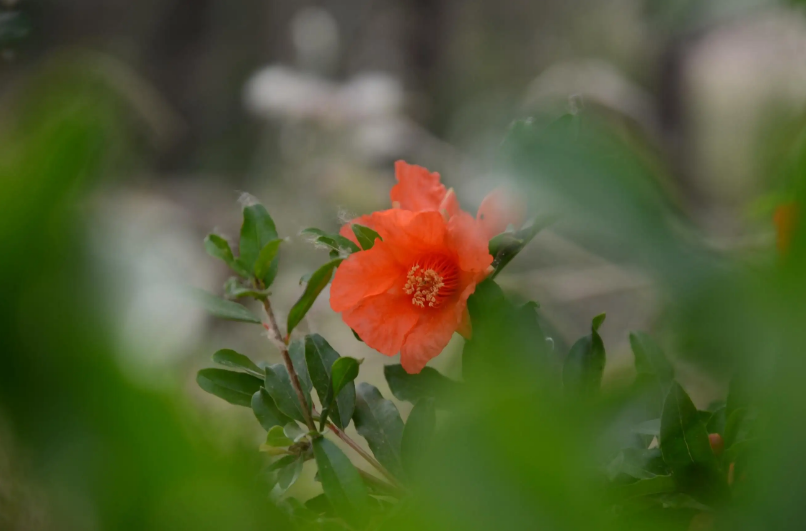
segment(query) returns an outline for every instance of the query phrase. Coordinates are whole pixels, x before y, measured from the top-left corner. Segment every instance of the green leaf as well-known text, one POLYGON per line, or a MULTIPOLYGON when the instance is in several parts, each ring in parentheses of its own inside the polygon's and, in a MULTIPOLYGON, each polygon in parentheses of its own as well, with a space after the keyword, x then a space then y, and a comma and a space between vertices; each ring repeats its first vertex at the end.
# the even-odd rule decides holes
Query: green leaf
POLYGON ((297 374, 302 386, 308 394, 312 389, 312 383, 306 361, 306 354, 304 345, 302 340, 297 339, 291 342, 288 348, 288 353, 295 371, 297 374))
POLYGON ((273 400, 265 388, 261 388, 252 396, 251 403, 251 407, 256 417, 263 428, 268 431, 275 426, 282 426, 291 421, 291 419, 279 411, 273 400))
POLYGON ((668 468, 663 460, 662 454, 659 448, 648 449, 628 448, 621 451, 610 463, 607 468, 609 478, 612 482, 620 476, 626 476, 636 479, 649 479, 659 475, 669 475, 671 472, 668 468))
POLYGON ((297 423, 292 421, 283 426, 283 431, 286 436, 294 442, 297 442, 307 435, 308 433, 307 431, 302 429, 297 423))
POLYGON ((250 275, 235 258, 227 241, 219 235, 211 234, 205 238, 204 243, 205 248, 208 254, 224 261, 230 268, 243 277, 249 277, 250 275))
POLYGON ((221 349, 214 353, 213 357, 213 361, 219 364, 235 368, 241 369, 252 375, 262 379, 265 377, 265 372, 255 364, 246 356, 230 349, 221 349))
POLYGON ((424 398, 418 401, 410 413, 405 425, 401 442, 401 459, 407 473, 411 476, 416 476, 421 463, 431 444, 436 426, 436 414, 433 398, 424 398))
POLYGON ((297 460, 300 457, 293 455, 286 455, 275 461, 268 467, 267 466, 267 471, 270 472, 276 471, 285 467, 297 460))
POLYGON ((268 431, 266 439, 266 444, 273 447, 286 447, 291 445, 294 441, 288 437, 286 435, 282 426, 274 426, 268 431))
POLYGON ((617 486, 614 490, 619 497, 627 499, 642 496, 654 495, 656 494, 674 492, 676 489, 676 483, 672 476, 668 475, 664 476, 658 476, 648 479, 644 479, 631 483, 617 486))
POLYGON ((598 332, 599 329, 604 322, 606 318, 606 313, 601 313, 593 318, 592 321, 592 332, 598 332))
POLYGON ((323 245, 329 248, 333 251, 340 252, 344 252, 348 254, 359 251, 362 249, 349 239, 339 234, 331 234, 316 228, 308 228, 301 231, 301 234, 306 235, 316 236, 315 243, 323 245))
POLYGON ((323 410, 320 422, 320 430, 324 428, 328 415, 335 415, 334 421, 344 422, 345 428, 354 411, 355 395, 354 381, 358 374, 361 362, 350 357, 336 359, 331 368, 331 377, 325 399, 323 401, 323 410), (334 399, 336 407, 334 409, 334 399))
POLYGON ((593 319, 591 334, 580 339, 574 344, 566 357, 563 369, 563 380, 566 391, 575 397, 589 398, 598 394, 604 370, 606 357, 604 345, 598 333, 598 327, 604 319, 601 314, 593 319))
POLYGON ((311 498, 305 502, 305 506, 312 511, 317 514, 331 514, 334 512, 331 504, 326 495, 324 493, 311 498))
POLYGON ((318 473, 324 492, 333 508, 347 521, 360 526, 366 521, 366 515, 368 507, 368 495, 366 487, 358 471, 349 459, 335 444, 323 437, 318 437, 313 440, 313 450, 318 469, 318 473))
POLYGON ((708 433, 716 433, 722 435, 725 433, 726 420, 725 413, 727 407, 723 406, 714 411, 706 425, 706 429, 708 433))
POLYGON ((243 209, 243 223, 241 228, 239 249, 240 255, 239 259, 243 266, 247 268, 250 272, 255 270, 255 266, 260 253, 266 244, 278 238, 278 236, 275 225, 271 217, 264 207, 258 203, 254 205, 248 206, 243 209))
POLYGON ((222 319, 259 324, 262 324, 261 320, 245 307, 237 303, 223 299, 203 290, 194 288, 191 293, 195 302, 213 315, 222 319))
POLYGON ((197 374, 197 383, 202 389, 223 399, 233 404, 248 407, 250 407, 252 397, 261 387, 261 380, 248 374, 214 368, 201 369, 197 374))
POLYGON ((274 239, 265 244, 259 253, 254 266, 254 275, 263 282, 266 287, 270 286, 276 274, 277 265, 276 260, 277 253, 280 245, 283 241, 282 239, 274 239))
POLYGON ((489 252, 494 258, 492 265, 493 271, 489 278, 494 279, 507 264, 519 254, 523 249, 535 236, 540 231, 556 221, 556 216, 548 216, 534 217, 529 220, 517 231, 513 233, 507 232, 498 235, 489 241, 489 252))
POLYGON ((360 247, 364 250, 370 250, 374 245, 376 239, 382 239, 377 232, 365 226, 357 224, 352 224, 351 227, 359 243, 360 247))
POLYGON ((279 469, 277 475, 279 491, 281 494, 288 490, 297 480, 302 472, 303 464, 303 460, 301 457, 297 457, 294 461, 279 469))
POLYGON ((424 398, 431 398, 435 400, 437 406, 444 405, 454 395, 458 392, 461 384, 446 377, 431 367, 425 367, 419 374, 408 374, 400 364, 384 365, 384 375, 392 393, 398 400, 415 403, 424 398))
POLYGON ((642 332, 634 332, 629 335, 630 343, 635 359, 635 366, 637 374, 645 374, 657 377, 660 382, 665 383, 671 382, 674 378, 674 370, 662 351, 650 336, 642 332))
POLYGON ((287 334, 290 335, 292 331, 301 321, 307 313, 320 293, 325 288, 332 278, 334 269, 341 263, 342 259, 338 258, 327 263, 315 271, 311 276, 302 295, 290 310, 287 322, 287 334))
MULTIPOLYGON (((303 411, 302 406, 299 402, 297 395, 291 383, 289 374, 283 364, 270 365, 266 368, 265 387, 274 401, 277 407, 282 413, 291 418, 300 422, 305 422, 305 417, 303 411)), ((310 408, 311 404, 310 395, 303 389, 308 407, 310 408)))
POLYGON ((363 381, 356 387, 356 408, 353 418, 357 432, 366 439, 374 455, 392 474, 399 475, 402 469, 401 460, 401 443, 404 426, 398 411, 392 402, 383 398, 377 388, 363 381))
POLYGON ((725 448, 727 449, 738 443, 750 438, 753 434, 754 425, 757 418, 757 412, 751 408, 739 407, 732 412, 725 422, 724 435, 725 448))
POLYGON ((259 300, 264 300, 269 294, 269 290, 259 290, 242 285, 240 279, 237 277, 231 277, 224 283, 224 292, 228 298, 252 297, 259 300))
POLYGON ((680 490, 691 495, 699 501, 706 503, 723 500, 727 495, 727 485, 719 473, 717 460, 712 451, 707 432, 699 417, 698 411, 687 394, 678 383, 673 382, 667 395, 661 419, 660 447, 665 461, 671 469, 675 480, 680 490))
POLYGON ((318 334, 306 335, 304 340, 305 346, 305 358, 310 376, 323 407, 323 414, 325 413, 324 408, 329 409, 328 414, 335 425, 342 429, 346 428, 352 417, 355 405, 355 384, 349 384, 343 393, 336 394, 336 407, 328 408, 328 396, 330 391, 332 366, 340 359, 339 355, 323 337, 318 334))

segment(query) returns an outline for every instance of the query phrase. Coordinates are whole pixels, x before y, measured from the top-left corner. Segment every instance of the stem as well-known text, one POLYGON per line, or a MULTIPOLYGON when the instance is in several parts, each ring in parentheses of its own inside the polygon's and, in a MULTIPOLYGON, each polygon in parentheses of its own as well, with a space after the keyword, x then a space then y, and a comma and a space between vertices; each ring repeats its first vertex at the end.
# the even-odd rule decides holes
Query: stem
POLYGON ((311 432, 317 432, 316 427, 311 414, 311 410, 305 398, 299 378, 294 368, 288 352, 288 337, 283 338, 272 309, 269 299, 265 298, 262 302, 269 321, 269 332, 270 336, 281 352, 284 363, 300 404, 305 422, 311 432))
POLYGON ((388 470, 373 457, 361 448, 360 445, 347 436, 345 433, 332 423, 328 422, 327 424, 330 430, 380 472, 395 487, 401 490, 406 490, 388 470))

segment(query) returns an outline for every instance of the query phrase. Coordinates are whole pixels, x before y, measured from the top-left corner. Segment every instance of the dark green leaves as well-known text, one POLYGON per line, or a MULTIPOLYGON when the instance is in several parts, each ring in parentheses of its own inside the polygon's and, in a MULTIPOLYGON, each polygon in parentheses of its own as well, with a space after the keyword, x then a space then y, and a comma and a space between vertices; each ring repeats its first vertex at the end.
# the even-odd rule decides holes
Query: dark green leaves
POLYGON ((266 445, 274 447, 286 447, 291 445, 294 441, 286 435, 282 426, 274 426, 268 431, 266 439, 266 445))
POLYGON ((276 240, 278 236, 274 222, 264 206, 257 204, 243 208, 243 223, 241 228, 239 249, 240 255, 239 260, 248 271, 255 271, 255 266, 262 249, 272 240, 276 240))
POLYGON ((270 285, 276 272, 276 264, 275 260, 280 244, 284 241, 281 239, 274 239, 265 244, 258 255, 254 267, 254 273, 255 277, 263 281, 266 286, 270 285))
POLYGON ((243 322, 261 324, 261 320, 245 307, 237 303, 220 298, 201 289, 193 289, 192 294, 194 301, 214 316, 224 319, 243 322))
MULTIPOLYGON (((331 374, 333 365, 341 359, 338 354, 323 337, 317 334, 306 335, 304 342, 305 359, 312 382, 316 390, 323 408, 327 408, 331 384, 331 374)), ((335 407, 331 408, 328 413, 334 424, 343 430, 348 425, 353 413, 355 405, 355 386, 351 382, 344 384, 348 387, 336 395, 335 407)))
POLYGON ((374 245, 376 239, 381 239, 377 232, 365 226, 357 224, 352 224, 351 227, 362 249, 367 250, 371 249, 374 245))
POLYGON ((333 252, 341 254, 349 254, 362 250, 359 246, 347 238, 338 234, 330 234, 316 228, 306 228, 300 234, 314 236, 314 243, 322 245, 328 248, 333 252))
POLYGON ((248 374, 235 372, 222 369, 211 368, 200 370, 197 374, 197 383, 202 389, 223 399, 233 404, 248 407, 251 405, 252 397, 261 387, 261 380, 248 374))
POLYGON ((490 277, 492 279, 533 239, 538 232, 552 223, 556 218, 553 216, 550 217, 532 218, 525 223, 518 231, 512 232, 504 232, 494 237, 489 243, 489 252, 494 258, 492 265, 494 270, 490 277))
POLYGON ((335 268, 341 263, 342 259, 338 258, 327 263, 314 272, 311 276, 302 295, 294 305, 289 313, 287 323, 287 334, 291 334, 292 330, 297 326, 307 313, 322 290, 326 287, 333 275, 335 268))
POLYGON ((262 379, 265 375, 264 371, 255 364, 246 356, 230 349, 222 349, 213 354, 213 361, 222 365, 242 369, 246 372, 258 378, 262 379))
POLYGON ((218 235, 214 234, 210 234, 205 238, 204 243, 205 248, 208 254, 212 256, 220 259, 226 263, 230 268, 240 275, 245 277, 249 277, 249 272, 236 260, 228 243, 225 239, 218 235))
POLYGON ((399 475, 402 469, 401 460, 401 443, 404 426, 398 411, 392 402, 384 399, 376 387, 364 382, 357 386, 356 408, 353 419, 358 433, 366 439, 373 453, 380 463, 395 475, 399 475))
POLYGON ((706 429, 702 423, 696 408, 689 397, 679 384, 673 381, 665 401, 661 421, 660 446, 664 460, 671 469, 678 488, 704 503, 712 503, 724 499, 727 494, 727 485, 719 473, 717 460, 712 452, 706 429))
POLYGON ((347 357, 340 358, 332 365, 331 372, 331 378, 326 396, 323 402, 323 409, 320 422, 320 430, 324 428, 327 419, 331 412, 339 415, 339 421, 345 424, 349 423, 349 418, 344 410, 338 409, 344 405, 344 409, 349 409, 352 416, 355 394, 353 382, 359 373, 359 367, 361 362, 353 358, 347 357), (349 384, 350 390, 342 398, 341 392, 349 384), (334 408, 334 399, 336 402, 336 408, 334 408))
POLYGON ((671 471, 668 468, 663 459, 661 451, 657 448, 651 449, 627 448, 618 454, 608 466, 607 472, 611 481, 615 480, 622 476, 637 479, 650 479, 660 475, 669 475, 671 471))
POLYGON ((263 428, 268 431, 275 426, 282 426, 292 421, 289 417, 280 412, 269 393, 263 387, 252 396, 251 403, 252 410, 263 428))
POLYGON ((349 522, 359 525, 365 521, 368 504, 368 496, 366 487, 357 470, 346 455, 336 446, 331 442, 323 437, 318 437, 313 440, 313 449, 323 489, 332 507, 349 522))
MULTIPOLYGON (((288 372, 283 364, 276 364, 266 367, 265 387, 279 410, 285 415, 293 419, 301 422, 305 422, 303 410, 296 393, 292 386, 288 372)), ((303 390, 309 409, 311 404, 311 400, 305 388, 303 390)))
POLYGON ((419 374, 408 374, 400 364, 384 365, 384 376, 394 396, 399 400, 415 403, 424 398, 430 398, 435 399, 437 405, 442 404, 459 390, 460 384, 444 376, 436 370, 430 367, 425 367, 419 374))
POLYGON ((410 413, 404 428, 401 444, 401 455, 402 463, 407 473, 411 476, 416 475, 418 467, 430 446, 436 426, 436 415, 433 398, 424 398, 418 401, 410 413))
POLYGON ((565 361, 563 371, 563 382, 567 393, 573 396, 584 398, 590 398, 598 393, 605 365, 605 349, 601 338, 597 332, 606 315, 602 314, 592 320, 591 334, 580 339, 573 345, 565 361))

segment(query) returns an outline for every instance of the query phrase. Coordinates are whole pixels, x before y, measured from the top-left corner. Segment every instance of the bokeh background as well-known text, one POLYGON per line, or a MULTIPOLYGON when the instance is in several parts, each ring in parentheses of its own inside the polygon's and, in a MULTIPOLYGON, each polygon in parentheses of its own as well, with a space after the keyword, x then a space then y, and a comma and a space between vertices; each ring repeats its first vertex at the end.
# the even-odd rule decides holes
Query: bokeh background
MULTIPOLYGON (((284 528, 283 515, 270 504, 259 474, 265 458, 256 451, 263 435, 249 410, 229 406, 197 388, 195 374, 218 348, 233 348, 259 360, 276 362, 279 356, 256 326, 216 321, 181 295, 188 285, 220 293, 228 270, 205 253, 201 240, 212 230, 236 238, 245 193, 265 204, 289 242, 283 249, 273 300, 281 318, 302 290, 298 279, 321 264, 325 255, 298 233, 309 226, 332 230, 351 216, 387 207, 395 160, 404 159, 438 172, 471 212, 488 191, 503 184, 519 191, 536 213, 558 210, 557 194, 575 196, 575 185, 563 188, 564 171, 579 170, 549 160, 549 168, 530 173, 502 160, 501 151, 515 119, 546 123, 565 114, 608 116, 630 142, 627 170, 641 164, 661 200, 630 211, 633 196, 616 186, 602 188, 597 200, 612 206, 599 212, 586 195, 520 254, 497 280, 519 299, 540 301, 542 317, 559 355, 588 330, 593 315, 608 312, 602 334, 609 354, 604 386, 616 389, 633 377, 628 331, 655 333, 674 361, 679 377, 699 406, 724 397, 729 376, 744 357, 733 348, 769 336, 744 328, 729 344, 713 345, 754 319, 752 314, 731 322, 724 312, 769 300, 769 290, 737 295, 734 267, 768 268, 775 255, 773 209, 797 193, 789 163, 806 103, 806 13, 800 2, 765 0, 584 0, 531 2, 523 0, 248 0, 232 3, 203 0, 1 0, 0 5, 0 201, 2 364, 0 371, 0 529, 251 529, 284 528), (654 213, 671 218, 669 232, 652 232, 654 213), (621 238, 602 238, 600 223, 616 230, 621 238), (697 249, 663 240, 670 234, 697 249), (703 284, 696 274, 720 278, 703 284), (542 170, 558 177, 541 181, 542 170)), ((301 329, 322 333, 341 354, 367 359, 360 374, 390 396, 381 372, 388 360, 356 341, 322 296, 301 329)), ((459 378, 461 340, 457 338, 432 365, 459 378)), ((292 492, 304 498, 316 489, 312 467, 292 492)), ((625 155, 601 143, 590 158, 625 155)))

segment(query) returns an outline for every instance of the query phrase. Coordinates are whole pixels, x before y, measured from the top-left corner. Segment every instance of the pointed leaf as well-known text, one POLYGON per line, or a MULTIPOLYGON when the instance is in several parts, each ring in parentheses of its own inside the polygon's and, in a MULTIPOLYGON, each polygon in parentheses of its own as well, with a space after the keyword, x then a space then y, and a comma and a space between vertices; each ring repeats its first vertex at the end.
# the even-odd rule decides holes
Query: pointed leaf
POLYGON ((368 250, 373 247, 376 239, 382 239, 377 232, 365 226, 357 224, 352 224, 351 226, 360 246, 364 250, 368 250))
POLYGON ((667 395, 661 419, 660 446, 664 460, 672 470, 673 476, 680 490, 691 495, 699 501, 706 503, 723 500, 727 495, 727 485, 718 470, 718 464, 711 448, 707 432, 692 401, 679 384, 673 382, 667 395))
POLYGON ((294 369, 297 374, 304 389, 309 393, 312 389, 312 382, 306 362, 306 358, 305 347, 302 340, 298 339, 293 341, 292 341, 288 348, 288 352, 292 362, 294 369))
POLYGON ((200 289, 193 289, 191 293, 195 302, 213 315, 220 318, 229 320, 259 324, 262 324, 261 320, 245 307, 237 303, 220 298, 210 293, 200 289))
MULTIPOLYGON (((266 368, 265 387, 274 401, 277 407, 282 413, 291 418, 300 422, 305 422, 302 406, 299 402, 297 395, 291 383, 289 374, 283 364, 270 365, 266 368)), ((311 404, 310 396, 303 390, 309 408, 311 404)))
POLYGON ((263 379, 265 375, 264 371, 255 364, 246 356, 230 349, 222 349, 213 354, 213 361, 219 364, 235 368, 241 369, 258 378, 263 379))
POLYGON ((606 318, 606 313, 601 313, 593 318, 592 321, 592 331, 597 333, 600 327, 604 322, 606 318))
POLYGON ((419 374, 408 374, 400 364, 384 365, 384 376, 394 396, 399 400, 415 403, 424 398, 434 398, 437 406, 444 405, 449 401, 451 396, 457 394, 461 384, 446 377, 431 367, 425 367, 419 374))
POLYGON ((585 399, 596 395, 599 391, 604 370, 606 357, 604 345, 597 331, 598 326, 604 318, 600 315, 593 319, 591 334, 580 339, 574 344, 566 358, 563 369, 563 380, 566 391, 571 395, 585 399))
POLYGON ((223 399, 233 404, 250 407, 252 397, 261 387, 261 380, 248 374, 213 368, 199 370, 197 374, 197 383, 202 389, 223 399))
POLYGON ((356 387, 356 407, 353 419, 358 433, 366 439, 373 453, 380 463, 395 475, 399 475, 402 469, 400 449, 404 425, 397 409, 391 401, 384 399, 378 389, 364 381, 356 387))
POLYGON ((267 288, 272 282, 276 272, 272 273, 273 267, 276 271, 276 258, 279 247, 283 240, 281 239, 274 239, 265 244, 258 255, 254 267, 254 276, 263 281, 267 288))
MULTIPOLYGON (((320 334, 312 334, 305 337, 305 358, 310 376, 323 407, 328 406, 327 400, 331 382, 331 373, 333 364, 340 359, 339 355, 320 334)), ((347 384, 347 389, 336 395, 336 407, 329 410, 329 416, 335 425, 342 429, 346 428, 352 417, 355 405, 355 384, 347 384)))
POLYGON ((663 493, 674 492, 677 486, 672 476, 667 475, 665 476, 658 476, 648 479, 644 479, 624 485, 617 486, 615 490, 617 495, 623 498, 632 498, 641 496, 645 496, 663 493))
POLYGON ((287 334, 291 334, 292 330, 299 324, 313 304, 317 297, 330 281, 333 275, 335 268, 341 263, 342 259, 338 258, 327 263, 314 272, 311 276, 302 295, 290 310, 287 323, 287 334))
POLYGON ((243 209, 243 223, 241 228, 239 250, 240 255, 239 260, 249 271, 254 271, 256 262, 261 251, 267 243, 278 238, 278 236, 275 225, 271 217, 264 207, 258 203, 254 205, 248 206, 243 209))
POLYGON ((401 444, 401 458, 406 471, 410 476, 416 475, 420 463, 431 444, 436 425, 436 414, 433 398, 424 398, 418 401, 410 413, 404 428, 401 444))
POLYGON ((336 359, 331 368, 331 377, 325 399, 323 401, 323 410, 320 422, 320 431, 324 427, 329 415, 333 417, 335 424, 344 423, 345 428, 354 411, 355 395, 354 381, 359 372, 360 361, 348 357, 336 359))
POLYGON ((287 437, 282 426, 274 426, 268 431, 266 439, 266 445, 274 447, 285 447, 290 446, 294 442, 291 438, 287 437))
POLYGON ((299 456, 291 455, 287 455, 275 461, 266 469, 269 473, 283 468, 297 460, 299 456))
POLYGON ((303 464, 303 460, 301 457, 297 457, 294 461, 279 469, 277 477, 279 492, 283 493, 289 489, 297 480, 302 472, 303 464))
POLYGON ((249 272, 242 267, 240 263, 236 260, 228 243, 225 239, 218 235, 214 234, 210 234, 205 238, 204 243, 207 253, 212 256, 222 260, 235 272, 244 277, 250 277, 249 272))
POLYGON ((358 525, 363 524, 366 520, 366 514, 368 507, 368 492, 358 471, 346 455, 334 444, 323 437, 318 437, 313 440, 313 450, 318 469, 318 475, 321 481, 323 489, 332 507, 348 522, 358 525))
POLYGON ((282 426, 291 421, 291 419, 279 411, 273 400, 265 388, 262 388, 252 396, 251 405, 253 412, 263 428, 268 431, 275 426, 282 426))

